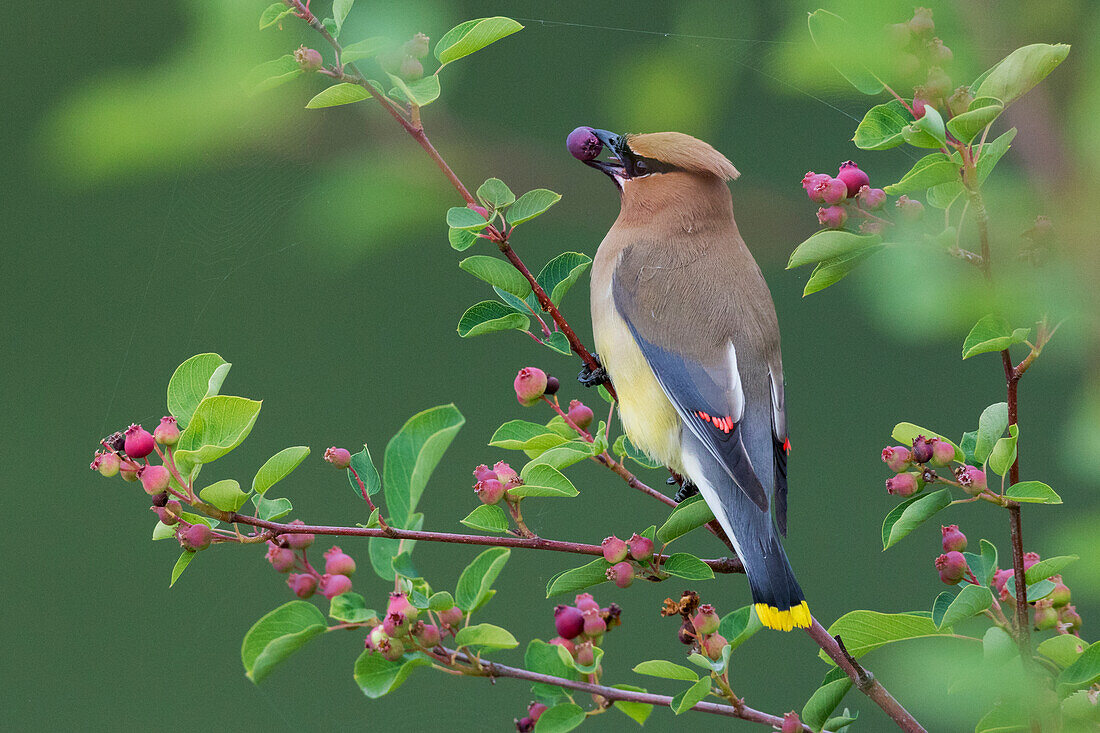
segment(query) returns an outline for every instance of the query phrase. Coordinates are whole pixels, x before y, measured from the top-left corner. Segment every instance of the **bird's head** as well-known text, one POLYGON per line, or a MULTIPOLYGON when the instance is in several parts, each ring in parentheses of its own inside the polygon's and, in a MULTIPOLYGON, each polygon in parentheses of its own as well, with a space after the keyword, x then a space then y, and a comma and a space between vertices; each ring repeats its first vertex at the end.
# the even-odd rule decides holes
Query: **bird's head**
POLYGON ((567 147, 572 155, 586 164, 607 174, 624 193, 627 184, 643 186, 642 181, 659 181, 663 175, 677 173, 715 178, 720 181, 736 179, 740 174, 728 160, 710 145, 687 134, 672 132, 640 134, 619 134, 589 127, 578 127, 567 137, 567 147))

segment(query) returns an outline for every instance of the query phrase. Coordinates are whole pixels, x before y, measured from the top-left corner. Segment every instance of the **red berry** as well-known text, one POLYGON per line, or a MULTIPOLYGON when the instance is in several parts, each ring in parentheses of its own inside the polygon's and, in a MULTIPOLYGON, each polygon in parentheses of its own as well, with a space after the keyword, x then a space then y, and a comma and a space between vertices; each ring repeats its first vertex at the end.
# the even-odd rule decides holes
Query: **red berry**
POLYGON ((287 580, 287 585, 298 598, 307 599, 313 595, 317 586, 317 579, 311 574, 301 573, 303 574, 289 574, 287 580))
POLYGON ((849 160, 840 165, 837 178, 845 184, 848 197, 855 197, 863 186, 869 186, 869 176, 863 171, 859 167, 854 161, 849 160))
POLYGON ((154 505, 151 509, 156 513, 160 522, 167 526, 175 526, 180 520, 182 509, 180 502, 175 500, 171 500, 166 502, 164 507, 154 505))
POLYGON ((607 562, 614 564, 625 560, 629 552, 629 548, 626 542, 613 535, 604 539, 601 544, 604 558, 607 562))
POLYGON ((948 107, 952 115, 956 116, 967 112, 971 103, 973 102, 974 98, 968 86, 959 86, 947 100, 948 107))
POLYGON ((547 383, 547 376, 542 370, 536 367, 526 367, 519 371, 514 381, 514 387, 518 401, 525 406, 531 406, 537 403, 542 399, 547 383))
POLYGON ((1068 604, 1059 611, 1059 619, 1062 623, 1067 625, 1069 629, 1075 631, 1080 629, 1082 625, 1082 620, 1073 604, 1068 604))
POLYGON ((952 91, 952 81, 940 66, 931 66, 929 70, 924 86, 931 98, 939 100, 948 97, 952 91))
POLYGON ((164 465, 144 465, 138 471, 138 476, 142 483, 144 490, 151 495, 155 495, 165 491, 169 487, 170 479, 170 472, 164 465))
POLYGON ((554 618, 556 630, 559 636, 565 639, 573 639, 580 635, 584 628, 584 617, 582 612, 574 606, 558 605, 554 610, 554 618))
POLYGON ((571 400, 567 414, 568 419, 581 429, 585 429, 593 422, 594 414, 592 410, 578 400, 571 400))
POLYGON ((345 553, 338 546, 334 546, 324 553, 325 561, 325 572, 329 574, 338 574, 347 576, 351 576, 356 571, 356 565, 354 559, 345 553))
POLYGON ((1002 601, 1009 600, 1011 597, 1007 590, 1007 581, 1014 576, 1014 570, 1010 568, 995 571, 993 579, 993 585, 999 596, 1002 601))
POLYGON ((488 479, 479 482, 474 486, 474 490, 480 500, 485 504, 497 504, 505 495, 505 490, 504 486, 499 480, 493 479, 488 479))
POLYGON ((123 479, 129 482, 133 482, 138 480, 138 472, 140 466, 128 460, 120 462, 119 472, 123 479))
POLYGON ((641 536, 636 533, 627 541, 630 547, 630 556, 635 560, 642 562, 649 560, 653 554, 653 542, 649 538, 641 536))
POLYGON ((180 433, 176 418, 172 416, 166 416, 161 419, 159 424, 154 430, 153 434, 155 441, 163 445, 174 445, 178 440, 180 433))
POLYGON ((591 127, 583 126, 574 129, 567 137, 566 145, 569 152, 574 158, 583 161, 588 161, 597 158, 602 150, 603 144, 596 136, 591 127))
POLYGON ((939 572, 941 580, 946 584, 953 585, 962 580, 965 575, 967 568, 967 564, 965 558, 960 551, 951 551, 937 557, 935 561, 935 566, 939 572))
POLYGON ((818 208, 817 217, 820 225, 826 228, 833 229, 838 229, 843 227, 847 220, 847 212, 843 206, 833 206, 818 208))
POLYGON ((351 457, 351 453, 346 449, 333 446, 326 449, 323 459, 338 468, 344 469, 350 467, 351 457))
POLYGON ((155 442, 153 436, 141 426, 133 423, 125 432, 125 437, 124 450, 127 456, 136 459, 144 458, 153 452, 155 447, 155 442))
MULTIPOLYGON (((281 539, 286 546, 296 550, 306 549, 315 541, 315 534, 305 533, 290 533, 282 535, 281 539)), ((304 526, 303 520, 293 520, 289 525, 299 525, 304 526)))
POLYGON ((909 497, 918 491, 919 485, 917 478, 917 474, 913 472, 902 472, 886 480, 886 486, 888 493, 903 497, 909 497))
POLYGON ((535 722, 529 715, 522 718, 514 720, 517 732, 518 733, 530 733, 535 730, 535 722))
POLYGON ((274 568, 281 573, 289 572, 294 567, 296 560, 294 551, 288 548, 281 547, 270 541, 267 543, 268 549, 265 557, 274 568))
POLYGON ((964 534, 960 531, 958 525, 953 524, 946 526, 941 526, 942 538, 942 545, 944 552, 958 551, 960 552, 965 550, 967 546, 967 539, 964 534))

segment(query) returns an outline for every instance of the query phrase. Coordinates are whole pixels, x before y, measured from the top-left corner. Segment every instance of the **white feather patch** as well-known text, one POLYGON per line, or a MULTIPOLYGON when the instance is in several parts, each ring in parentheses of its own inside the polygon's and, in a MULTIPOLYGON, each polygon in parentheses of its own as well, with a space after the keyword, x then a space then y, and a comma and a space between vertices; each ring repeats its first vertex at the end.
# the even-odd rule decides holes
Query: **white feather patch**
MULTIPOLYGON (((682 459, 684 467, 684 474, 699 490, 705 501, 731 541, 739 558, 744 559, 744 555, 727 516, 725 508, 719 500, 716 490, 707 482, 700 458, 693 449, 694 446, 682 445, 682 459)), ((709 454, 705 457, 710 458, 709 454)))
POLYGON ((730 402, 730 416, 736 422, 740 422, 744 414, 745 406, 745 398, 738 369, 736 351, 734 345, 730 340, 727 347, 727 355, 730 378, 729 396, 730 402))

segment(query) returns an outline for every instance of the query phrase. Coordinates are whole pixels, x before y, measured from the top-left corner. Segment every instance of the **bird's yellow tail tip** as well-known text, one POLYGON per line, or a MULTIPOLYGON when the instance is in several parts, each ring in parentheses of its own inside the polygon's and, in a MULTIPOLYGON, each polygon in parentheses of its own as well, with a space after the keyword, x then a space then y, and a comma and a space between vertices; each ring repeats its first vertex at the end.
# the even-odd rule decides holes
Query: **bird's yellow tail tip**
POLYGON ((764 627, 777 630, 789 631, 796 627, 801 628, 808 628, 813 621, 806 602, 802 601, 799 605, 786 609, 781 610, 775 607, 762 603, 755 604, 755 610, 758 618, 764 627))

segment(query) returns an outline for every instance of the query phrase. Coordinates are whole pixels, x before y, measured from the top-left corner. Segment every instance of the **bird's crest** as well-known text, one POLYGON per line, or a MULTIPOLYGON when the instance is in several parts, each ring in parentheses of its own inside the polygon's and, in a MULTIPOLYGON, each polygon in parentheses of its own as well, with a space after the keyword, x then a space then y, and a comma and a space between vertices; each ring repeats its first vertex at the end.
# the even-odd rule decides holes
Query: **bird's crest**
POLYGON ((630 150, 640 156, 657 160, 691 172, 710 174, 724 180, 732 180, 738 178, 740 174, 730 161, 709 144, 684 133, 674 132, 661 132, 659 133, 633 134, 626 136, 626 142, 630 150))

